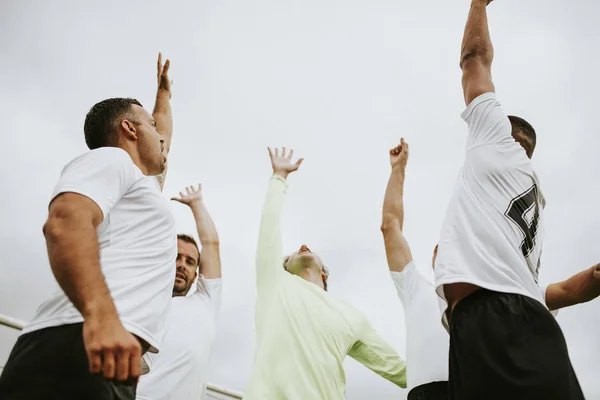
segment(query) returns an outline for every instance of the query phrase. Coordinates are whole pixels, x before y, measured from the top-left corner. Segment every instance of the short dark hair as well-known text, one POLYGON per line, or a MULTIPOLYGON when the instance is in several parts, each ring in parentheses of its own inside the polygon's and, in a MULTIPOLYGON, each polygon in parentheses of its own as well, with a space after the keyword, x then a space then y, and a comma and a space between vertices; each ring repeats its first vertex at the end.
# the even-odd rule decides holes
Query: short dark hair
POLYGON ((178 234, 177 237, 178 240, 181 240, 185 242, 193 244, 196 248, 198 252, 199 257, 198 258, 198 266, 201 271, 200 255, 200 251, 199 247, 197 243, 193 237, 186 234, 178 234))
POLYGON ((116 146, 118 139, 115 133, 117 121, 126 116, 131 110, 132 105, 142 106, 138 100, 131 98, 110 98, 96 104, 88 111, 84 124, 84 132, 86 144, 90 150, 96 149, 101 147, 116 146))
POLYGON ((519 117, 510 115, 512 116, 508 116, 511 123, 512 129, 512 136, 523 146, 527 153, 530 158, 536 146, 536 133, 532 125, 525 120, 519 117), (525 138, 525 141, 520 139, 525 138))

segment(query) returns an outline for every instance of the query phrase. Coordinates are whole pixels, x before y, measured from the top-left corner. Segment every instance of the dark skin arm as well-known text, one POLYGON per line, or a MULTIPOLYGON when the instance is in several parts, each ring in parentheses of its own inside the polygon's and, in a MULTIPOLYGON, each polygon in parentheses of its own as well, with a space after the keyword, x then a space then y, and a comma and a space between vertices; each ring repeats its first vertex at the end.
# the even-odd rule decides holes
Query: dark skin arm
POLYGON ((123 327, 101 270, 98 240, 96 233, 96 229, 103 219, 102 211, 92 200, 82 195, 73 193, 62 193, 50 205, 49 216, 43 230, 46 241, 49 259, 52 271, 58 283, 67 296, 84 318, 83 331, 84 343, 88 357, 91 374, 102 374, 108 380, 125 381, 138 378, 141 372, 141 346, 137 339, 123 327))
POLYGON ((462 78, 462 83, 465 102, 467 106, 476 98, 482 94, 496 91, 492 81, 491 70, 494 52, 489 32, 486 7, 492 0, 472 0, 469 14, 464 33, 461 52, 460 66, 463 73, 462 78))
POLYGON ((552 284, 547 287, 546 294, 546 304, 550 310, 556 310, 578 304, 584 303, 592 300, 600 296, 600 263, 579 273, 564 281, 552 284))

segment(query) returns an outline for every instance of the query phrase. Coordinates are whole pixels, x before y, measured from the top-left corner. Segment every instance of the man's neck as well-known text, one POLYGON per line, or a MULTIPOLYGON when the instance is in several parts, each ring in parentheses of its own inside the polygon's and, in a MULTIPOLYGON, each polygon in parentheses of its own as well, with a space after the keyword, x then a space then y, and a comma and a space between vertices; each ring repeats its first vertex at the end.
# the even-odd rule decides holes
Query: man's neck
POLYGON ((322 281, 321 274, 316 272, 314 269, 310 268, 303 268, 298 274, 300 277, 309 282, 313 283, 322 288, 323 288, 323 283, 322 281))

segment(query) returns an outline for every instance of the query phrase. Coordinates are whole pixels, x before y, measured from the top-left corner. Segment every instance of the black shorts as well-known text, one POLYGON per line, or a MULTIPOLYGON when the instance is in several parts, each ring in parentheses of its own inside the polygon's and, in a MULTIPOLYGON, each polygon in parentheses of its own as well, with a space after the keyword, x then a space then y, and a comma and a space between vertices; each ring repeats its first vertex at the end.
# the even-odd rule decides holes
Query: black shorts
POLYGON ((459 302, 452 312, 450 324, 449 377, 450 399, 455 400, 535 400, 576 400, 585 399, 570 361, 564 336, 554 317, 541 303, 529 297, 480 289, 459 302))
POLYGON ((135 400, 136 384, 119 384, 107 381, 100 376, 92 375, 89 371, 87 354, 84 347, 82 332, 83 323, 79 323, 43 329, 21 335, 13 348, 0 378, 0 399, 7 400, 135 400))
POLYGON ((449 393, 448 392, 448 381, 438 381, 420 385, 412 389, 408 394, 407 400, 448 400, 449 393))

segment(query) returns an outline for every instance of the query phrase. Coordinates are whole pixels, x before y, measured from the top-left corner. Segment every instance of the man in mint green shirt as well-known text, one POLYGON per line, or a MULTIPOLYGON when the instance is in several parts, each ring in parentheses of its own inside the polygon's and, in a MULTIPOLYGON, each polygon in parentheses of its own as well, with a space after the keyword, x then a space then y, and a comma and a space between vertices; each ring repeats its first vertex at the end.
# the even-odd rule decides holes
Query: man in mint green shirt
POLYGON ((280 155, 278 149, 273 152, 269 149, 273 172, 262 216, 256 260, 257 276, 257 299, 255 317, 257 336, 257 347, 252 374, 244 396, 245 400, 340 400, 345 398, 345 375, 342 364, 347 354, 376 373, 401 387, 406 387, 406 374, 405 363, 393 348, 377 334, 363 314, 350 305, 328 294, 326 290, 328 273, 319 257, 304 246, 287 258, 283 260, 280 220, 288 174, 298 169, 303 159, 292 164, 293 149, 288 154, 284 147, 280 155))

